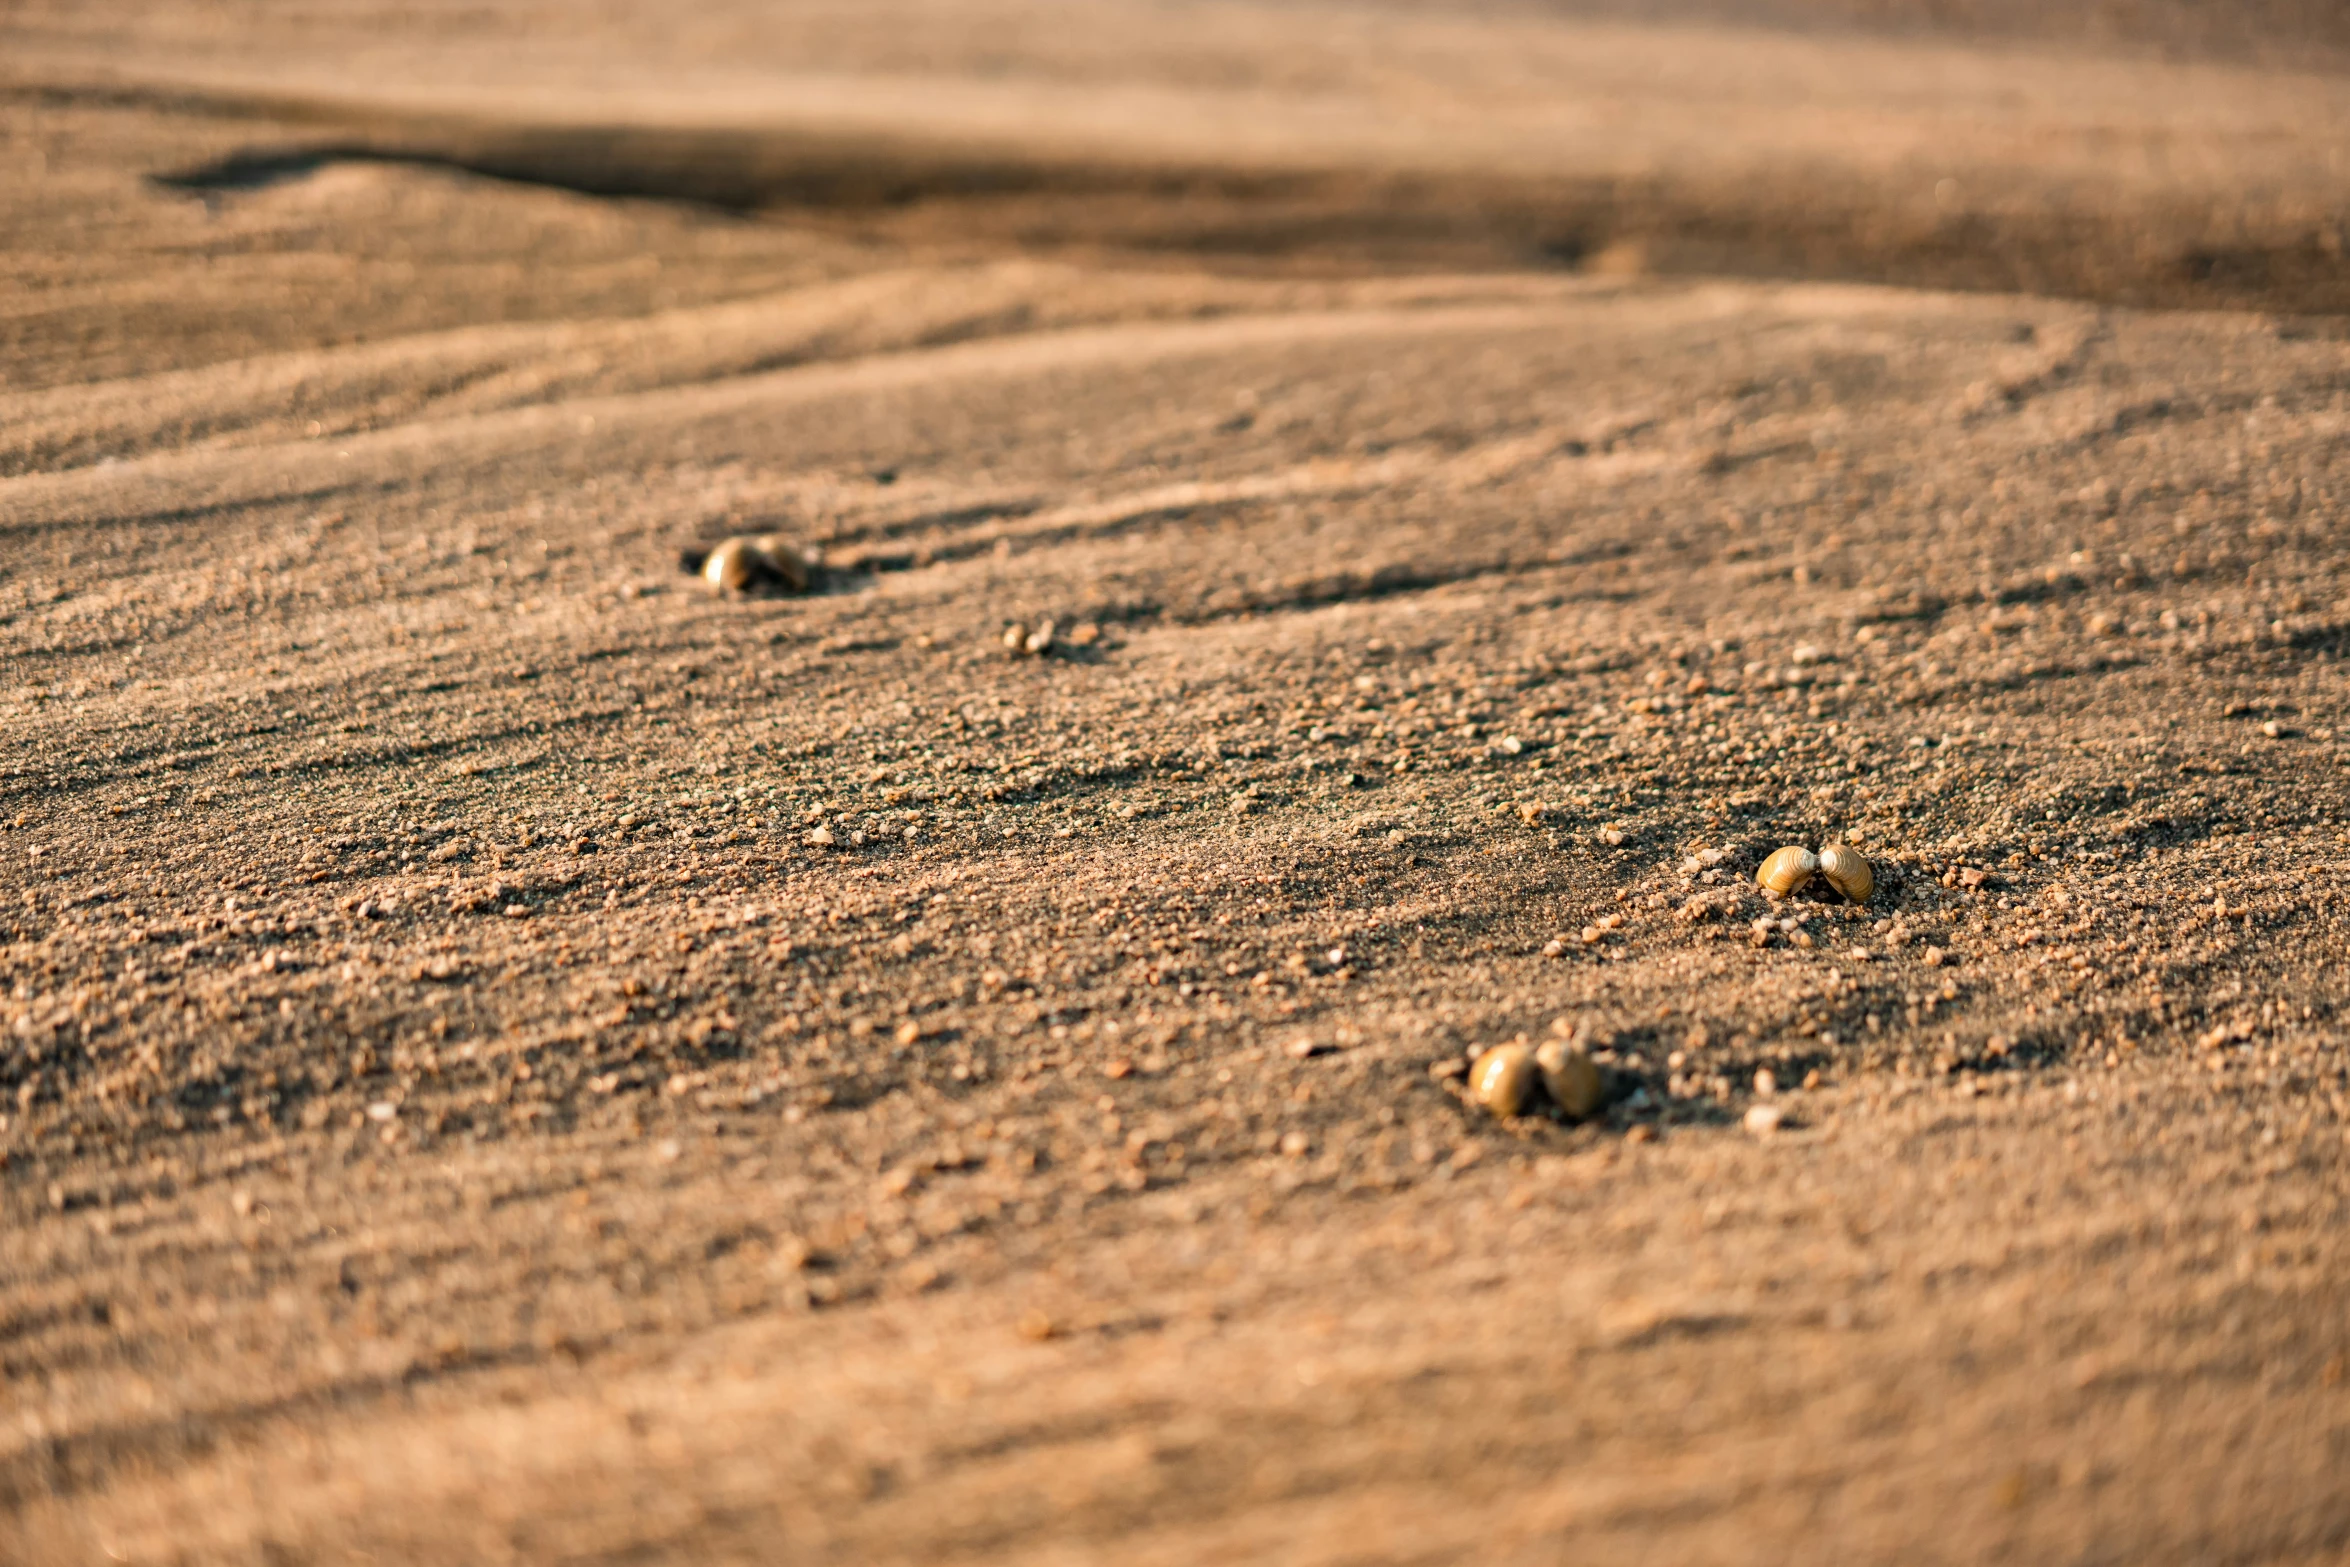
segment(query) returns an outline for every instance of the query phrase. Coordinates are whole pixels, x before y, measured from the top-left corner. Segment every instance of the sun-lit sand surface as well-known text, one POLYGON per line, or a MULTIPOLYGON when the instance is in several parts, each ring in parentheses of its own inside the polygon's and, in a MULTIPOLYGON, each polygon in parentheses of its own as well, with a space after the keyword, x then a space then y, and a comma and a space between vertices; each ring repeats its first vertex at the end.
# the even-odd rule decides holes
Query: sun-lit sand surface
POLYGON ((1024 2, 980 5, 475 7, 29 4, 0 19, 0 1561, 2331 1562, 2350 1539, 2345 872, 2350 36, 2328 13, 2147 5, 2104 32, 1994 4, 1932 31, 1816 7, 1623 11, 1024 2), (1611 1104, 1591 1123, 1485 1117, 1458 1090, 1470 1054, 1565 1027, 1601 1050, 1611 1104), (822 552, 807 597, 714 600, 679 553, 778 529, 822 552), (1770 849, 1844 839, 1877 868, 1866 909, 1754 889, 1770 849))

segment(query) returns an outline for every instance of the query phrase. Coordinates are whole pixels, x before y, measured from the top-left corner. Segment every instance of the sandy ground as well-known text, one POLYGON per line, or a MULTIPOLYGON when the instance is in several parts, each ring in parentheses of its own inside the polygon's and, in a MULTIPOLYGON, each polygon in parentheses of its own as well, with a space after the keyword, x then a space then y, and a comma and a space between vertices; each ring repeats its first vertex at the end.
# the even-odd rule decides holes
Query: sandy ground
POLYGON ((1026 5, 790 9, 17 5, 0 22, 0 1561, 2335 1562, 2350 1554, 2350 1068, 2344 1042, 2350 357, 2338 19, 2276 5, 2218 50, 2209 7, 2141 7, 2142 28, 1808 7, 1656 20, 1516 8, 1026 5), (1594 1122, 1494 1121, 1460 1097, 1469 1055, 1564 1029, 1599 1047, 1612 1102, 1594 1122), (772 528, 822 550, 809 597, 718 602, 676 569, 681 549, 772 528), (1764 853, 1836 837, 1865 848, 1881 884, 1866 910, 1753 890, 1764 853), (1051 652, 1015 658, 1002 633, 1049 623, 1051 652))

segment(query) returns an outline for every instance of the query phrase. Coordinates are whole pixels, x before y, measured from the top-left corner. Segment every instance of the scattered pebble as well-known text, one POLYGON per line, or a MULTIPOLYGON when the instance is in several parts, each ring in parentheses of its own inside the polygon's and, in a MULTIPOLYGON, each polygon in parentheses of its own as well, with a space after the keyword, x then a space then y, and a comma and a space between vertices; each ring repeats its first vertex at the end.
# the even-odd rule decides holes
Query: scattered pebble
POLYGON ((1746 1131, 1758 1137, 1769 1137, 1779 1130, 1785 1118, 1785 1110, 1776 1104, 1757 1104, 1748 1110, 1743 1119, 1743 1125, 1746 1131))

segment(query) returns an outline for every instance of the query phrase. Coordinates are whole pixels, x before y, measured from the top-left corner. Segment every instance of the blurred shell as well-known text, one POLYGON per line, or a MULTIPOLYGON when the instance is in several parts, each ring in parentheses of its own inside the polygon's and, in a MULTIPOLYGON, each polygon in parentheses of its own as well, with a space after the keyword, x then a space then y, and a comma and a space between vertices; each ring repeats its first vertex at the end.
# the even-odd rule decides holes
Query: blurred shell
POLYGON ((701 563, 700 574, 719 595, 747 595, 777 591, 804 592, 811 581, 807 555, 784 535, 772 535, 728 538, 714 547, 701 563))
POLYGON ((1512 1043, 1486 1051, 1473 1065, 1469 1081, 1472 1098, 1496 1116, 1509 1117, 1522 1113, 1532 1099, 1538 1071, 1533 1054, 1525 1046, 1512 1043))
POLYGON ((1818 860, 1820 874, 1837 891, 1855 903, 1867 903, 1874 887, 1873 870, 1868 860, 1856 850, 1841 844, 1832 844, 1821 850, 1818 860))
POLYGON ((701 574, 714 590, 721 594, 749 592, 763 573, 761 555, 747 539, 730 538, 717 545, 703 561, 701 574))
POLYGON ((765 556, 772 573, 794 592, 805 592, 811 583, 811 566, 808 551, 786 535, 770 533, 752 541, 765 556))
POLYGON ((1781 848, 1767 857, 1757 872, 1756 882, 1767 891, 1783 896, 1792 895, 1806 885, 1821 867, 1820 858, 1801 846, 1790 845, 1781 848))
POLYGON ((1547 1093, 1563 1112, 1575 1119, 1586 1119, 1599 1109, 1604 1097, 1604 1084, 1599 1068, 1587 1052, 1564 1039, 1554 1039, 1545 1042, 1536 1052, 1536 1060, 1547 1093))

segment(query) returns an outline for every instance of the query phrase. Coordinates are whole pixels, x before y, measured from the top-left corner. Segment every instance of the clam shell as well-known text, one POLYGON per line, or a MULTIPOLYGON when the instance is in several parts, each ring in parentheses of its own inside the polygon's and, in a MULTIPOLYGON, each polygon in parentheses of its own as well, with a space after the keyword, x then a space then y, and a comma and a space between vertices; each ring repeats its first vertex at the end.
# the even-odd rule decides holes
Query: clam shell
POLYGON ((1873 869, 1864 855, 1846 845, 1832 844, 1822 849, 1818 858, 1819 872, 1835 890, 1856 904, 1867 903, 1874 889, 1873 869))
POLYGON ((1782 896, 1788 896, 1802 889, 1821 868, 1820 858, 1802 846, 1788 845, 1777 850, 1767 857, 1757 872, 1756 882, 1767 891, 1782 896))
POLYGON ((1532 1052, 1517 1043, 1492 1048, 1477 1058, 1471 1070, 1469 1084, 1472 1097, 1495 1116, 1512 1117, 1522 1113, 1532 1098, 1539 1072, 1532 1052))
POLYGON ((784 591, 806 592, 811 576, 807 554, 782 534, 754 537, 731 537, 717 544, 702 561, 700 573, 714 591, 722 596, 784 591))
POLYGON ((810 556, 798 543, 786 535, 770 533, 752 541, 763 554, 771 571, 793 592, 806 592, 811 585, 810 556))
POLYGON ((1604 1098, 1604 1084, 1599 1068, 1587 1052, 1564 1039, 1553 1039, 1543 1042, 1535 1057, 1546 1091, 1559 1108, 1574 1119, 1586 1119, 1600 1108, 1604 1098))
POLYGON ((722 594, 749 592, 765 572, 761 554, 749 540, 731 537, 718 544, 703 561, 701 574, 715 592, 722 594))

